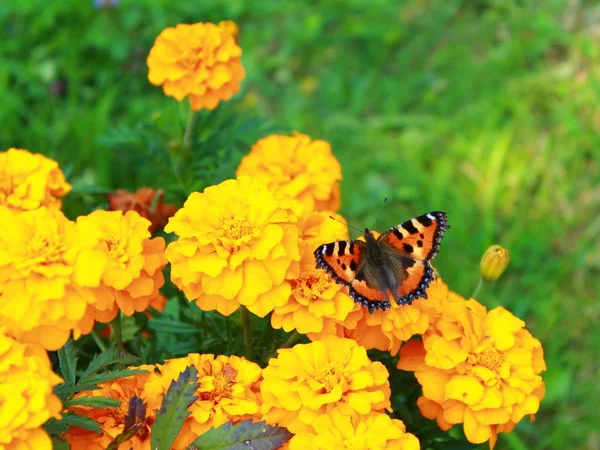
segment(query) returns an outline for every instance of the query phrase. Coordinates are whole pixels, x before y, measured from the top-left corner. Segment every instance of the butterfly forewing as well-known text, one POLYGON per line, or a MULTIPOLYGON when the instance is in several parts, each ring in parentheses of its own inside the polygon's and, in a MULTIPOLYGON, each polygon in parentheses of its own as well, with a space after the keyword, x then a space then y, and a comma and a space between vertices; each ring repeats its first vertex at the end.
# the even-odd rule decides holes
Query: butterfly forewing
POLYGON ((322 245, 315 250, 316 267, 324 269, 337 283, 347 285, 351 283, 355 278, 358 269, 361 264, 364 253, 364 243, 360 241, 339 241, 322 245))

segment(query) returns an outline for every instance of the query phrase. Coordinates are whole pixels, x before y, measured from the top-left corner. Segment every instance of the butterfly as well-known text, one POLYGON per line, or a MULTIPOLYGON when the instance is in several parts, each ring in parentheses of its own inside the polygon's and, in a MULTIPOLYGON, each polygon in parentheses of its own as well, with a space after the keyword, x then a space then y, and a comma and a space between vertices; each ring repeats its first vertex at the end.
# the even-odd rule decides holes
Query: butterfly
POLYGON ((371 314, 378 309, 384 311, 391 307, 390 299, 395 300, 398 305, 410 304, 419 297, 427 298, 426 290, 435 275, 430 262, 438 253, 444 232, 449 229, 446 213, 439 211, 433 211, 404 222, 389 229, 376 238, 369 229, 365 229, 364 240, 350 240, 333 242, 319 246, 314 252, 317 268, 323 269, 339 284, 346 286, 355 302, 367 308, 371 314))

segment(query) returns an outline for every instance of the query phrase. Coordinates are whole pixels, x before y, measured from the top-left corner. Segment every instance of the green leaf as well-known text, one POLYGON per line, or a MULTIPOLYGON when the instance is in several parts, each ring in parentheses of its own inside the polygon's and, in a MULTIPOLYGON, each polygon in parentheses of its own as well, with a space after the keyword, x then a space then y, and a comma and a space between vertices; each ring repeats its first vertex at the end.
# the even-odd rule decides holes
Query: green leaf
POLYGON ((79 383, 73 386, 69 386, 65 384, 60 384, 54 388, 54 393, 60 397, 68 394, 77 393, 85 391, 91 391, 101 388, 95 384, 83 383, 79 383))
POLYGON ((275 426, 266 425, 264 421, 253 424, 251 418, 235 425, 230 421, 215 429, 212 428, 195 440, 188 448, 188 450, 245 450, 249 449, 258 450, 275 450, 279 448, 293 436, 287 429, 275 426))
POLYGON ((101 433, 102 431, 98 423, 91 419, 90 418, 71 413, 72 414, 65 414, 59 422, 65 424, 70 427, 76 427, 81 428, 92 431, 96 433, 101 433))
POLYGON ((87 406, 97 408, 115 408, 121 405, 121 401, 119 400, 108 397, 103 397, 99 396, 97 397, 80 397, 71 399, 64 402, 64 408, 69 407, 77 405, 83 406, 87 406))
POLYGON ((158 332, 178 334, 199 334, 200 330, 194 326, 187 323, 181 322, 176 320, 166 319, 154 319, 148 322, 149 327, 153 329, 158 332))
POLYGON ((166 394, 163 399, 161 407, 158 411, 151 432, 151 448, 155 450, 169 450, 189 414, 188 409, 197 398, 195 394, 199 386, 197 379, 197 371, 193 366, 189 366, 180 374, 177 380, 172 381, 166 394))
POLYGON ((99 371, 113 364, 121 364, 128 365, 133 364, 137 361, 136 357, 124 351, 119 350, 114 346, 105 351, 95 355, 88 367, 80 379, 78 383, 94 383, 89 381, 89 378, 99 371))
POLYGON ((62 348, 58 350, 59 365, 61 373, 67 385, 74 385, 76 381, 77 353, 72 340, 69 340, 62 348))
POLYGON ((67 441, 63 440, 56 436, 52 436, 52 449, 55 450, 69 450, 69 445, 67 441))

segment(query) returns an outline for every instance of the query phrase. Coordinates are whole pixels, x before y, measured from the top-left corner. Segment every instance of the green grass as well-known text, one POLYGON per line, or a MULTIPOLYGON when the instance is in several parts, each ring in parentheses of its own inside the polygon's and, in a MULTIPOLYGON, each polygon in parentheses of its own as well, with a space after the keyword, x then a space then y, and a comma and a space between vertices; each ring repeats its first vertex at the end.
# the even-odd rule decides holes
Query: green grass
POLYGON ((258 114, 273 123, 330 141, 344 168, 342 213, 359 227, 371 225, 385 195, 391 198, 376 226, 381 229, 431 209, 447 210, 452 229, 447 233, 436 265, 446 283, 468 297, 478 281, 478 260, 488 245, 499 243, 512 251, 510 268, 495 286, 486 286, 478 299, 489 307, 503 305, 525 320, 530 331, 543 342, 547 365, 547 394, 534 424, 522 423, 511 436, 500 440, 497 449, 581 449, 599 446, 598 348, 600 344, 600 281, 600 55, 597 37, 600 9, 591 2, 491 0, 459 1, 330 0, 323 2, 230 1, 190 2, 171 0, 122 1, 116 10, 94 10, 92 2, 24 0, 0 5, 0 24, 6 35, 0 47, 1 148, 21 147, 57 158, 77 186, 92 184, 107 188, 161 183, 137 174, 139 167, 118 168, 119 150, 102 139, 117 127, 132 127, 165 110, 173 111, 183 127, 185 105, 177 105, 146 81, 145 56, 161 29, 183 22, 235 20, 239 23, 247 77, 242 92, 226 106, 243 114, 258 114))

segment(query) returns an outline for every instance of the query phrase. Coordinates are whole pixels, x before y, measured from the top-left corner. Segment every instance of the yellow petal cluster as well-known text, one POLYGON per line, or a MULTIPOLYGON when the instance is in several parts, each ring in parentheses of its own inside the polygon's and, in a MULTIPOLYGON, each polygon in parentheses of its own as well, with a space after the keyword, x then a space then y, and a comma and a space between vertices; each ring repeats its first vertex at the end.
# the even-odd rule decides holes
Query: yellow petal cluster
POLYGON ((117 408, 93 408, 85 406, 75 406, 71 408, 76 414, 87 417, 95 421, 100 425, 102 432, 98 434, 89 430, 73 426, 69 427, 66 437, 71 450, 105 450, 117 436, 123 432, 131 398, 136 395, 146 406, 146 413, 147 421, 136 434, 120 446, 119 449, 138 450, 150 450, 150 430, 154 422, 155 416, 162 403, 162 396, 149 395, 146 386, 150 379, 154 376, 153 372, 154 366, 145 365, 135 368, 149 371, 148 372, 114 380, 100 384, 100 389, 83 392, 75 397, 108 397, 122 402, 117 408))
POLYGON ((181 449, 187 448, 192 441, 212 427, 217 427, 229 421, 235 423, 249 419, 260 420, 260 412, 261 396, 260 392, 261 368, 256 364, 241 357, 193 353, 181 358, 169 360, 165 364, 157 366, 157 374, 150 380, 146 389, 151 392, 153 396, 160 396, 166 393, 172 380, 176 380, 187 367, 192 366, 198 370, 198 381, 200 385, 197 392, 198 398, 189 408, 190 416, 186 421, 174 444, 174 448, 181 449))
POLYGON ((5 334, 4 330, 0 328, 0 450, 19 450, 23 449, 52 450, 51 439, 41 427, 49 418, 59 418, 62 406, 58 397, 53 394, 53 387, 63 381, 52 372, 49 359, 43 348, 35 344, 26 344, 18 342, 5 334))
POLYGON ((0 204, 14 211, 34 210, 42 206, 55 207, 60 208, 61 204, 60 198, 68 193, 71 189, 71 185, 67 183, 57 162, 40 154, 33 154, 23 149, 11 148, 4 152, 0 152, 0 204))
POLYGON ((391 419, 388 415, 381 413, 375 413, 366 417, 353 418, 344 414, 338 410, 333 410, 330 414, 319 416, 312 425, 313 430, 297 433, 289 442, 289 450, 420 450, 419 440, 413 434, 407 433, 403 422, 397 419, 391 419))
POLYGON ((338 324, 343 324, 350 313, 354 308, 354 303, 342 286, 334 281, 325 271, 316 269, 313 252, 321 243, 347 239, 348 233, 342 217, 329 212, 313 212, 301 221, 300 249, 301 255, 300 272, 287 281, 291 288, 291 294, 288 300, 284 305, 275 307, 271 319, 271 323, 274 328, 282 328, 288 332, 296 329, 299 333, 308 334, 311 340, 317 340, 320 336, 328 334, 336 334, 338 324), (331 214, 338 220, 330 219, 331 214))
POLYGON ((254 144, 249 154, 243 158, 237 170, 237 176, 248 176, 265 181, 272 190, 283 193, 302 202, 310 209, 336 211, 340 205, 340 192, 339 183, 342 178, 341 165, 333 154, 329 143, 322 140, 313 140, 307 135, 297 133, 292 136, 272 135, 260 140, 254 144))
POLYGON ((301 205, 293 200, 277 195, 261 182, 245 176, 235 180, 227 180, 218 185, 206 188, 203 193, 192 193, 183 206, 169 221, 164 231, 175 233, 179 238, 167 246, 166 256, 171 264, 171 279, 176 286, 183 291, 189 300, 195 300, 202 310, 216 310, 225 315, 229 315, 243 305, 255 314, 263 317, 277 307, 285 305, 291 293, 291 287, 285 280, 291 270, 298 270, 297 263, 300 259, 298 218, 301 214, 301 205))
POLYGON ((443 312, 423 336, 423 342, 412 341, 402 348, 398 368, 414 371, 417 379, 423 388, 423 395, 418 402, 422 414, 427 418, 436 419, 439 426, 445 430, 462 422, 467 439, 474 443, 482 443, 489 440, 491 448, 495 444, 498 432, 510 432, 524 416, 535 414, 544 395, 545 389, 540 373, 546 369, 541 344, 524 327, 525 323, 500 306, 490 311, 473 300, 448 304, 443 312))
POLYGON ((290 349, 279 349, 277 358, 270 359, 268 367, 263 370, 264 379, 261 385, 263 400, 262 411, 264 420, 270 424, 279 424, 293 433, 308 432, 312 430, 311 424, 321 416, 331 414, 335 409, 346 415, 355 418, 369 415, 374 412, 382 412, 390 407, 390 391, 387 368, 379 362, 372 362, 368 357, 365 349, 352 340, 325 335, 322 340, 306 344, 299 344, 290 349))
POLYGON ((180 101, 188 97, 193 110, 207 109, 212 110, 216 108, 221 100, 227 100, 240 89, 239 83, 246 75, 240 59, 242 52, 229 29, 210 23, 196 23, 194 24, 182 24, 164 29, 156 39, 147 59, 147 64, 149 69, 148 78, 151 84, 162 87, 165 95, 173 97, 180 101))
POLYGON ((165 283, 162 271, 167 262, 164 255, 165 243, 163 237, 152 238, 149 229, 151 223, 134 211, 104 211, 98 210, 86 216, 82 216, 77 219, 78 234, 83 239, 94 242, 95 260, 87 262, 101 271, 101 283, 94 291, 97 301, 88 307, 85 316, 79 325, 80 331, 85 334, 90 330, 94 320, 105 322, 112 320, 120 309, 126 315, 146 310, 152 300, 159 296, 159 289, 165 283))
POLYGON ((97 301, 89 287, 99 286, 103 256, 94 249, 95 243, 93 238, 79 239, 75 223, 68 221, 59 209, 42 207, 35 210, 16 213, 0 206, 0 320, 10 334, 25 342, 39 343, 48 350, 56 350, 66 343, 69 335, 83 316, 88 305, 97 301))

